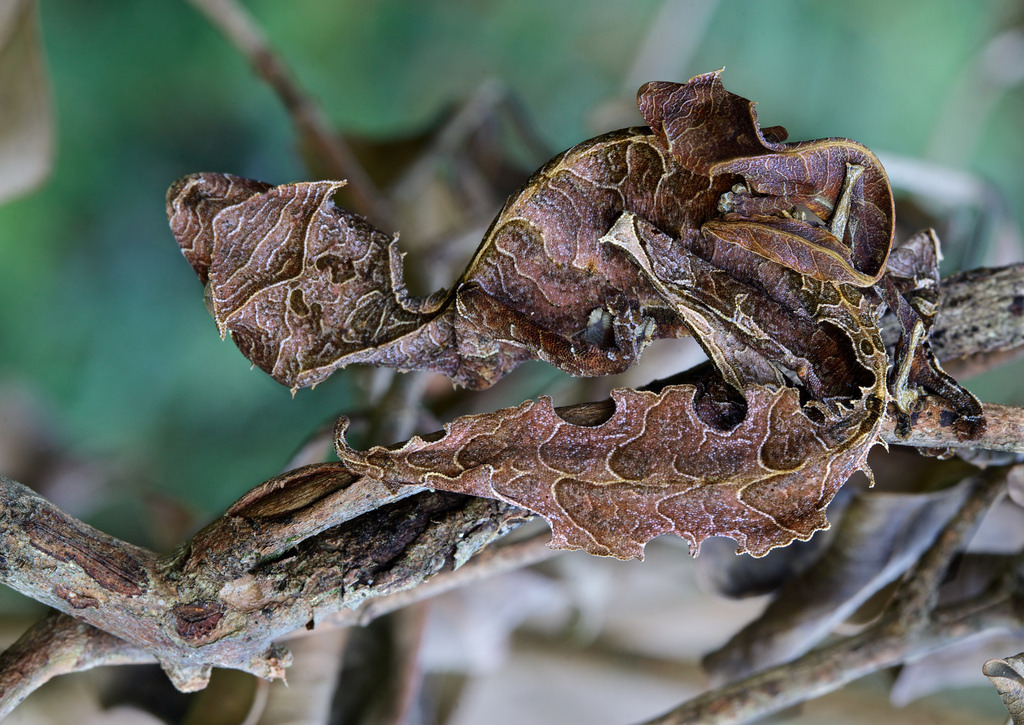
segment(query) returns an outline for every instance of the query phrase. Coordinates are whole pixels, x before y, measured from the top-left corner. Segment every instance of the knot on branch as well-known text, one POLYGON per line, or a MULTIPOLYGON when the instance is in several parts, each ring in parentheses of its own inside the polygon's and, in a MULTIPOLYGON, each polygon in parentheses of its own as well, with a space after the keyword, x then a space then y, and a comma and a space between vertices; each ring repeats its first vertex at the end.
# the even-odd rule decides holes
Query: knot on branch
POLYGON ((212 634, 221 620, 226 609, 223 603, 215 600, 197 600, 189 603, 179 604, 172 608, 172 612, 175 618, 175 631, 185 642, 191 645, 200 645, 210 640, 212 634))

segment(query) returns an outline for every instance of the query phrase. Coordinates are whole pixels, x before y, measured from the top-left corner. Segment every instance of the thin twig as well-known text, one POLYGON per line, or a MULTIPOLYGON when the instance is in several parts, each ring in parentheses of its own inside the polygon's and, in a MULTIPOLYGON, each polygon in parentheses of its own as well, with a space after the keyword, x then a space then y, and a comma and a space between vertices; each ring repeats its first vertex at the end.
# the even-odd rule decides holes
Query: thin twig
POLYGON ((392 695, 380 722, 384 725, 401 725, 415 721, 416 705, 422 691, 424 674, 421 655, 429 608, 428 602, 420 602, 397 612, 393 619, 394 631, 394 652, 392 666, 392 695))
POLYGON ((1017 467, 1013 469, 995 468, 983 471, 971 477, 967 483, 969 491, 966 500, 919 561, 904 579, 889 605, 885 617, 888 628, 896 628, 897 633, 923 624, 938 602, 939 588, 952 560, 970 538, 983 516, 1004 492, 1010 471, 1024 472, 1024 468, 1017 467))
POLYGON ((1024 408, 994 404, 983 404, 987 429, 980 437, 966 441, 959 440, 952 428, 952 417, 938 399, 928 396, 922 398, 919 412, 915 414, 912 429, 907 437, 901 438, 895 432, 895 417, 887 417, 882 421, 881 437, 886 443, 924 448, 950 448, 988 450, 1016 453, 1024 453, 1024 408))
POLYGON ((1024 624, 1011 605, 990 597, 980 597, 942 611, 942 616, 911 636, 886 636, 872 629, 828 647, 813 651, 790 663, 774 667, 700 696, 661 716, 645 721, 643 725, 719 725, 748 722, 829 693, 867 675, 894 666, 938 648, 992 629, 1020 629, 1024 624))
POLYGON ((237 0, 189 0, 237 49, 246 59, 256 74, 266 82, 277 95, 290 117, 298 135, 305 146, 325 165, 332 176, 339 179, 347 179, 352 204, 356 211, 373 219, 375 223, 386 228, 394 228, 394 216, 388 204, 346 143, 333 131, 320 106, 301 87, 279 55, 274 51, 254 17, 237 0))

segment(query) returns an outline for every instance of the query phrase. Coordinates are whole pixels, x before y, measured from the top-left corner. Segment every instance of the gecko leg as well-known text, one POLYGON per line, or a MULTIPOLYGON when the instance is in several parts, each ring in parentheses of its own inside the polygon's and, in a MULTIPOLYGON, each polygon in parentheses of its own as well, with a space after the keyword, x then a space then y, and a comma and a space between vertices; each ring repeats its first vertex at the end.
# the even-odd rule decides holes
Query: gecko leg
POLYGON ((809 219, 806 213, 793 214, 802 207, 812 212, 820 211, 824 204, 817 195, 803 194, 757 196, 745 191, 743 187, 735 187, 720 198, 719 209, 728 211, 723 217, 703 224, 702 232, 705 236, 718 242, 738 245, 758 255, 818 280, 868 287, 877 282, 877 277, 858 270, 852 259, 852 248, 844 242, 856 210, 863 202, 863 186, 860 182, 865 170, 862 165, 846 163, 846 174, 827 226, 809 219))
POLYGON ((909 432, 912 414, 917 405, 921 388, 930 391, 945 399, 957 417, 953 424, 956 434, 963 439, 975 438, 983 432, 985 424, 982 406, 975 396, 965 389, 941 367, 928 342, 928 337, 939 306, 939 242, 933 230, 917 233, 893 251, 885 274, 877 287, 881 297, 896 317, 901 327, 901 337, 896 349, 889 381, 890 394, 899 412, 897 419, 897 433, 902 436, 909 432))
POLYGON ((526 315, 506 305, 476 284, 465 284, 458 291, 456 301, 455 333, 462 365, 468 375, 485 379, 490 383, 492 360, 499 358, 515 359, 514 364, 535 356, 574 376, 591 377, 619 374, 635 363, 656 332, 654 320, 643 316, 639 304, 624 297, 608 300, 605 307, 594 310, 585 322, 581 321, 581 334, 578 338, 570 337, 537 324, 526 315), (587 335, 588 328, 602 325, 607 321, 611 345, 596 344, 593 337, 587 335))
POLYGON ((850 219, 850 211, 852 202, 854 198, 854 189, 863 175, 865 170, 863 166, 856 164, 846 163, 846 173, 839 199, 833 210, 832 216, 829 222, 829 231, 837 239, 841 240, 845 238, 850 219))

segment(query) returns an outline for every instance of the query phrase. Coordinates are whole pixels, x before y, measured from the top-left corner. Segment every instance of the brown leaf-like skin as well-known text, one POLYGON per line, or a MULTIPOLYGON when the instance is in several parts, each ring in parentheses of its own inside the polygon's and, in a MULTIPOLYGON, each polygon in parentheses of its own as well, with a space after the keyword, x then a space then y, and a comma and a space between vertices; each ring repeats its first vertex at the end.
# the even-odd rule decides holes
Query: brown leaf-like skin
MULTIPOLYGON (((728 294, 751 293, 774 300, 784 318, 793 312, 788 294, 806 276, 828 282, 871 282, 884 264, 892 234, 891 196, 882 170, 868 150, 846 139, 784 145, 782 129, 759 130, 751 102, 725 91, 716 72, 682 84, 646 84, 638 101, 653 128, 626 129, 586 141, 548 162, 510 199, 490 228, 471 264, 451 292, 420 300, 409 297, 402 282, 401 257, 393 241, 359 217, 332 204, 333 181, 272 187, 217 174, 198 174, 177 182, 169 193, 168 207, 176 237, 202 280, 208 266, 213 311, 222 334, 228 331, 252 361, 291 388, 315 384, 335 369, 355 362, 442 372, 460 385, 486 388, 525 359, 541 358, 574 375, 595 376, 621 372, 634 363, 651 339, 696 333, 675 300, 667 300, 630 256, 603 238, 625 212, 657 230, 660 247, 644 250, 671 270, 692 257, 709 263, 688 270, 686 283, 701 291, 714 285, 708 275, 737 277, 745 286, 728 294), (851 160, 864 165, 870 182, 853 187, 847 230, 869 229, 867 253, 812 223, 765 216, 801 204, 824 216, 837 204, 845 177, 836 166, 851 160), (874 205, 864 203, 863 192, 880 184, 884 191, 874 205), (728 192, 738 183, 748 184, 748 194, 728 192), (734 210, 719 211, 727 197, 734 210)), ((801 302, 796 314, 813 322, 814 312, 801 302)))
POLYGON ((921 244, 897 256, 893 276, 884 276, 893 236, 893 200, 885 172, 869 149, 843 138, 785 144, 783 128, 760 129, 752 103, 725 90, 717 72, 681 84, 658 82, 641 87, 637 102, 650 127, 621 130, 583 142, 551 160, 508 200, 454 289, 417 300, 406 293, 397 241, 331 201, 339 182, 310 182, 273 187, 212 173, 187 177, 170 189, 168 204, 175 235, 200 278, 208 277, 210 303, 218 325, 252 361, 291 388, 314 384, 338 368, 355 362, 440 372, 466 388, 486 388, 529 357, 544 360, 575 376, 618 374, 633 364, 652 339, 692 334, 707 352, 717 373, 699 384, 668 388, 658 394, 617 391, 614 417, 597 427, 579 426, 559 418, 547 400, 453 422, 439 441, 414 440, 394 452, 379 447, 362 454, 337 441, 343 465, 388 485, 414 484, 505 500, 545 515, 554 530, 554 545, 626 558, 641 556, 646 541, 665 532, 685 536, 695 551, 706 536, 728 535, 756 556, 827 526, 823 510, 841 484, 864 464, 890 397, 908 421, 922 386, 943 396, 955 410, 957 431, 968 438, 983 429, 980 404, 942 371, 927 348, 934 257, 921 244), (895 311, 903 330, 892 373, 877 322, 882 303, 895 311))
POLYGON ((209 269, 213 253, 213 239, 212 220, 221 210, 239 203, 253 195, 266 191, 272 187, 268 184, 228 174, 199 173, 178 180, 169 188, 167 196, 167 213, 171 229, 185 257, 204 285, 209 282, 209 269))
POLYGON ((707 536, 722 535, 737 539, 740 551, 759 556, 826 526, 824 508, 841 485, 858 469, 864 469, 867 451, 875 437, 879 403, 826 427, 808 417, 794 389, 756 386, 745 389, 747 411, 743 424, 725 431, 704 421, 695 404, 698 386, 669 386, 660 393, 614 390, 615 414, 599 426, 576 425, 560 418, 548 397, 489 414, 463 417, 446 426, 444 437, 429 442, 416 437, 397 450, 378 447, 361 453, 345 445, 343 423, 338 438, 339 456, 353 471, 394 484, 412 484, 503 500, 541 513, 553 527, 552 546, 623 558, 642 558, 643 545, 653 537, 670 532, 687 538, 694 554, 707 536))

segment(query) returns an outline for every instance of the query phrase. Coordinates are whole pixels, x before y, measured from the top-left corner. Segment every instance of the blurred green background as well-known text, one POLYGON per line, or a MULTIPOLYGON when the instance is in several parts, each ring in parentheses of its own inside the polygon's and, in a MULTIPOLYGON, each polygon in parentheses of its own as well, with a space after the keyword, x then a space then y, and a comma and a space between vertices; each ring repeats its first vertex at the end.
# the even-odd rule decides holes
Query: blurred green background
MULTIPOLYGON (((203 170, 231 172, 277 183, 309 177, 283 107, 234 50, 188 2, 41 0, 41 26, 55 105, 57 153, 52 175, 40 188, 0 207, 0 391, 4 431, 35 425, 46 432, 33 443, 49 455, 103 463, 91 487, 50 492, 59 505, 116 535, 154 546, 167 545, 153 528, 153 506, 180 507, 193 522, 214 516, 246 489, 271 476, 314 429, 358 400, 352 376, 338 375, 314 391, 302 390, 294 398, 219 338, 202 302, 202 290, 167 229, 163 198, 168 184, 183 174, 203 170)), ((848 135, 876 150, 941 164, 945 170, 965 171, 990 184, 980 205, 949 200, 950 229, 981 248, 965 254, 975 263, 1019 260, 1018 240, 1024 205, 1024 45, 1020 31, 1024 10, 1019 2, 943 0, 903 3, 891 0, 722 2, 487 0, 480 1, 372 0, 337 2, 260 0, 246 3, 271 40, 341 133, 381 139, 417 134, 489 79, 498 78, 514 92, 553 153, 599 132, 641 121, 632 106, 635 89, 645 79, 681 80, 725 65, 727 88, 756 101, 764 125, 785 124, 793 139, 848 135)), ((984 399, 1024 400, 1019 364, 1016 375, 989 376, 972 385, 984 399)))

